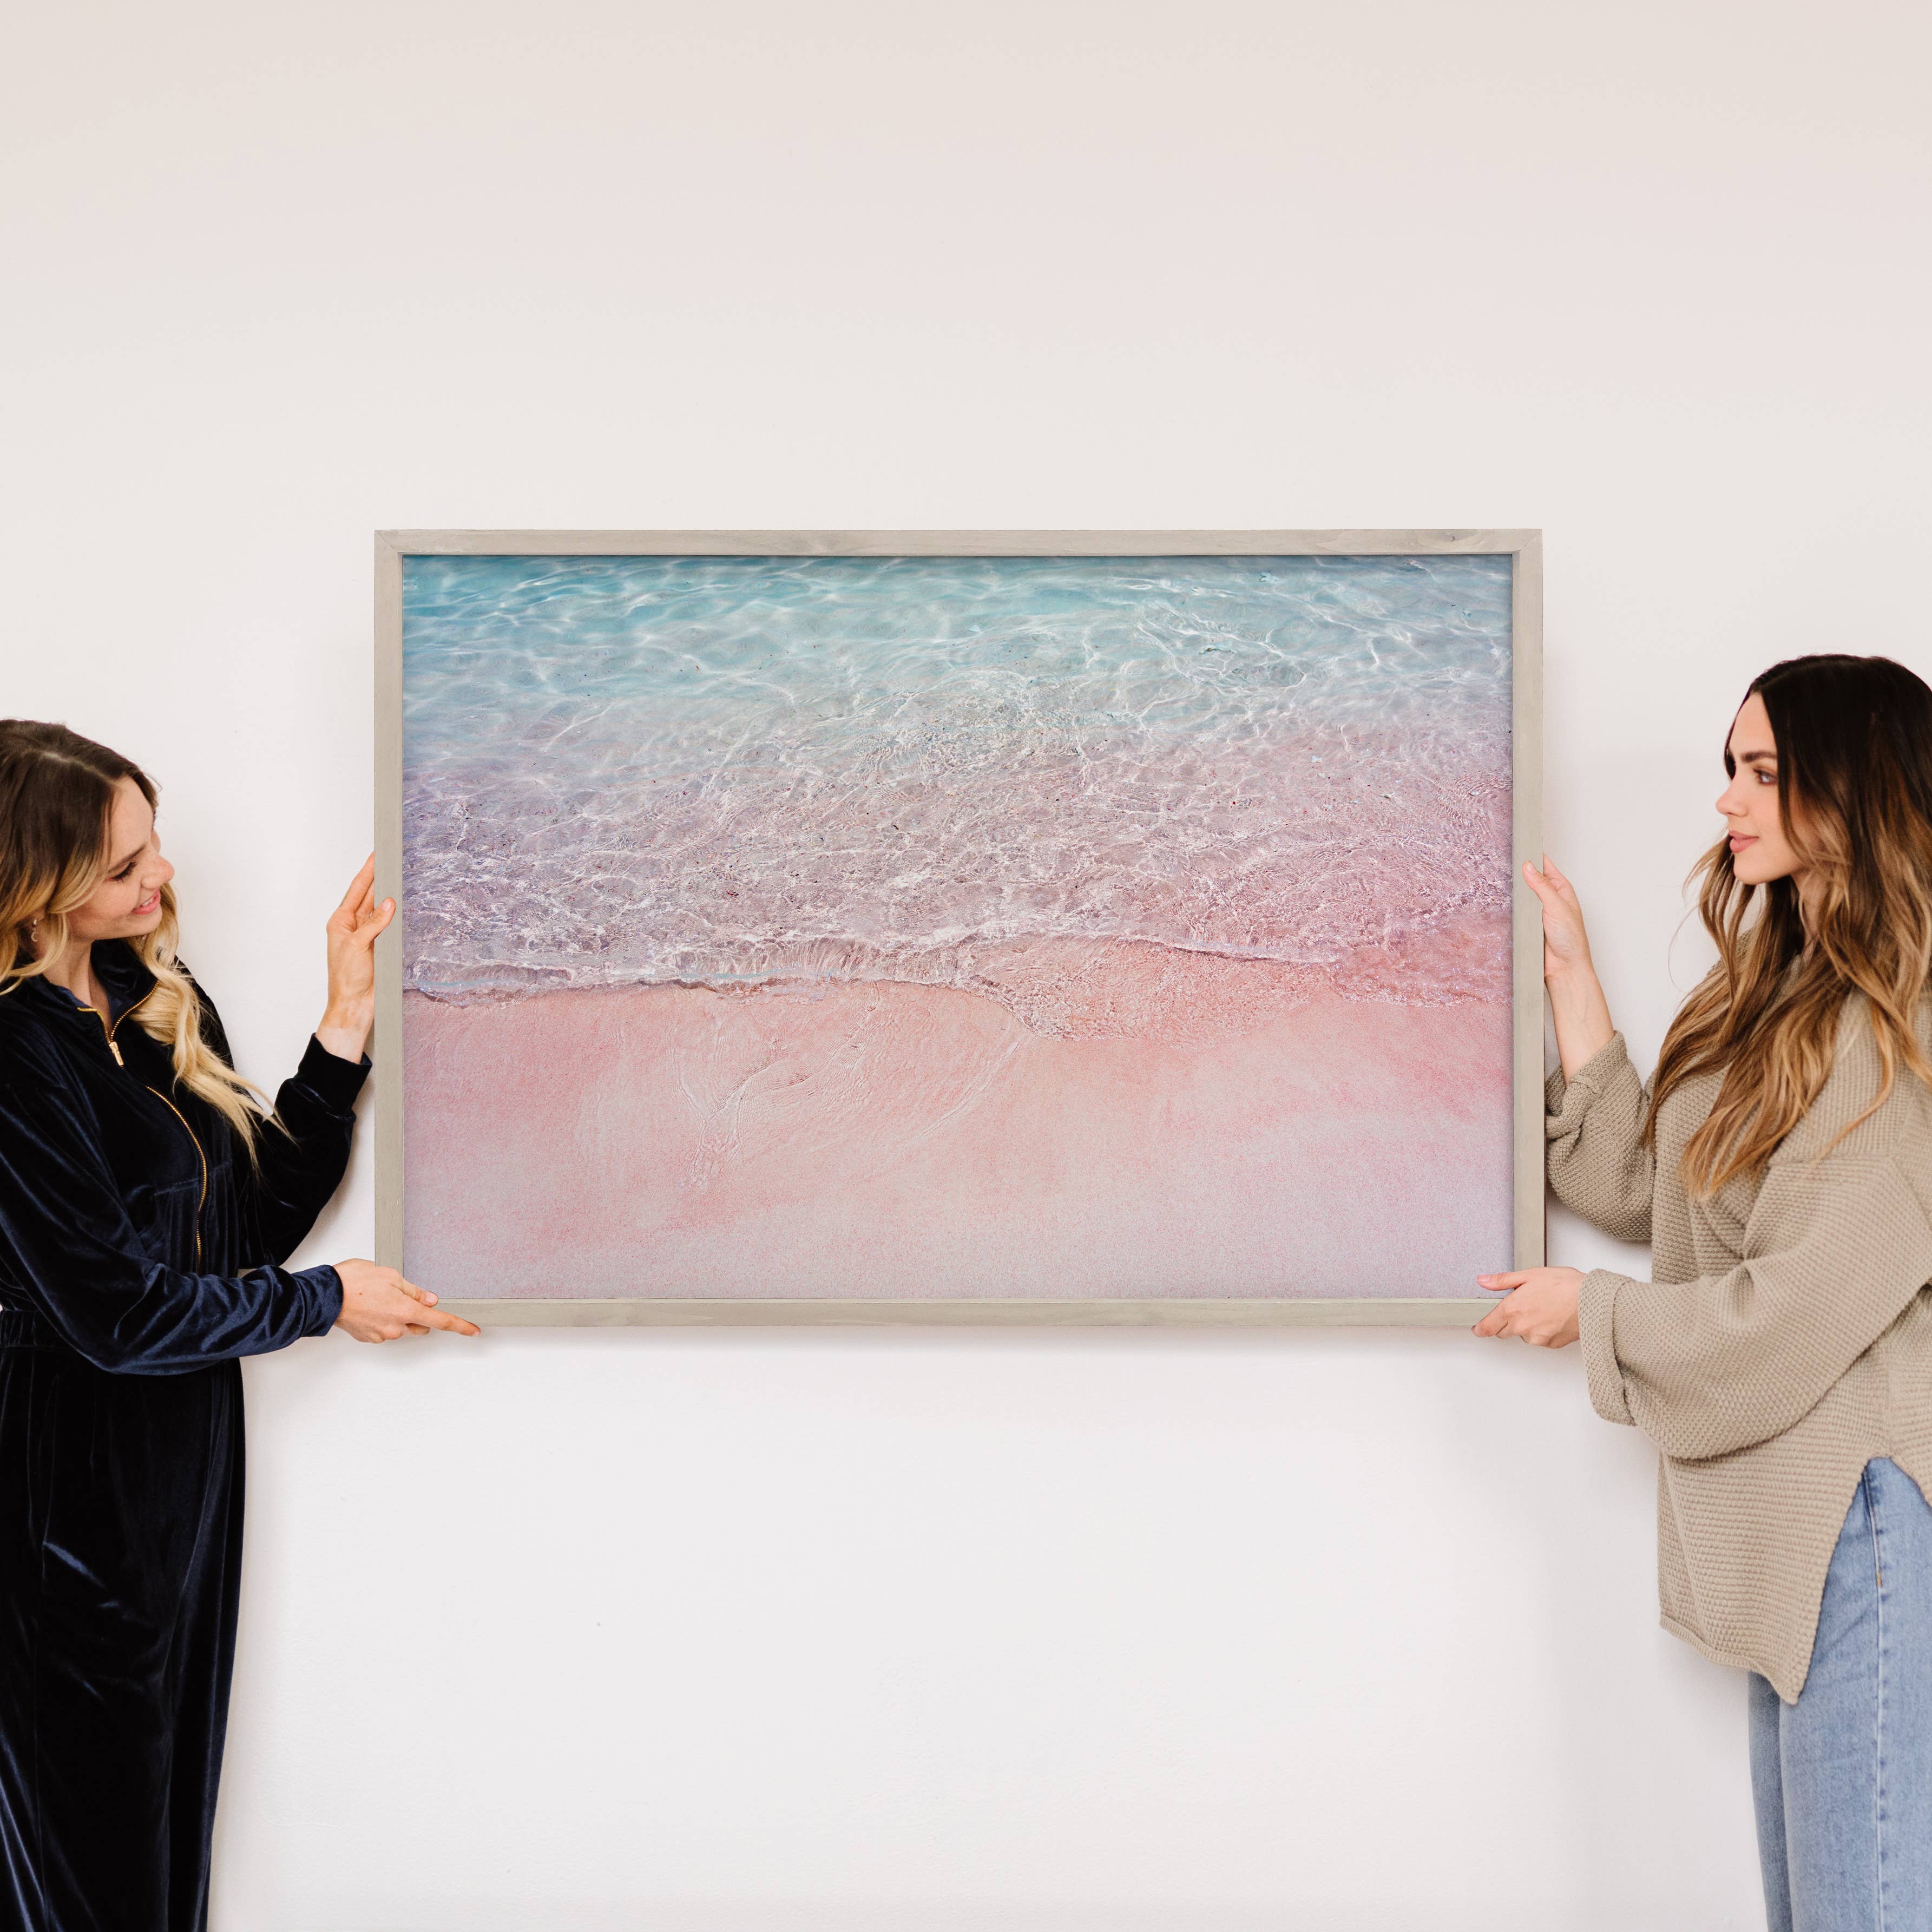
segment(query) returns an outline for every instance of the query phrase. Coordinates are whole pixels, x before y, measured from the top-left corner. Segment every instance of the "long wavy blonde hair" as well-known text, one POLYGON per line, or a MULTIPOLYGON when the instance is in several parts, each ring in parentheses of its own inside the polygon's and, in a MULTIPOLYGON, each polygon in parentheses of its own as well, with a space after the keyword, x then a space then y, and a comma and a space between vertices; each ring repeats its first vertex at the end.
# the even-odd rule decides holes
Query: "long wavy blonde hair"
MULTIPOLYGON (((111 862, 108 842, 116 785, 130 779, 153 808, 158 789, 131 760, 57 724, 0 719, 0 998, 46 971, 67 950, 71 915, 97 891, 111 862)), ((176 906, 171 885, 161 888, 162 921, 152 933, 126 941, 154 978, 154 988, 129 1014, 141 1030, 170 1048, 177 1079, 226 1118, 252 1160, 256 1136, 268 1114, 261 1091, 234 1071, 202 1038, 201 1001, 193 981, 176 962, 176 906)))
POLYGON ((1683 1174, 1691 1191, 1708 1197, 1736 1176, 1759 1172, 1814 1102, 1832 1070, 1838 1028, 1845 1001, 1856 992, 1866 1000, 1881 1069, 1877 1093, 1858 1120, 1869 1118, 1890 1096, 1901 1069, 1932 1085, 1932 1070, 1918 1041, 1919 1010, 1932 973, 1932 689, 1906 668, 1884 658, 1820 654, 1783 662, 1761 674, 1748 688, 1762 699, 1776 742, 1779 809, 1786 837, 1812 878, 1806 906, 1789 877, 1760 887, 1737 880, 1727 841, 1720 840, 1694 870, 1702 922, 1718 947, 1719 962, 1676 1016, 1660 1054, 1646 1136, 1654 1141, 1657 1111, 1670 1093, 1697 1075, 1723 1070, 1717 1101, 1684 1149, 1683 1174))

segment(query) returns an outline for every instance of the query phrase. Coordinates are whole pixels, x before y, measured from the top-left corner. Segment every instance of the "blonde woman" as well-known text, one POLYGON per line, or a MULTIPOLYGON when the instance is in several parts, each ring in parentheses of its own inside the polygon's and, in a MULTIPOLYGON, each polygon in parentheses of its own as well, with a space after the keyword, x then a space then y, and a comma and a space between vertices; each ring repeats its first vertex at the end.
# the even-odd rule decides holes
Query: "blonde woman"
POLYGON ((393 1271, 358 1260, 290 1272, 283 1266, 344 1174, 373 1005, 373 944, 394 911, 374 904, 368 866, 328 922, 328 1000, 320 1026, 270 1114, 233 1070, 215 1010, 175 957, 175 902, 154 828, 155 787, 130 761, 56 724, 0 721, 0 1922, 25 1932, 198 1932, 206 1923, 209 1852, 236 1634, 242 1516, 243 1414, 238 1360, 338 1327, 370 1342, 437 1328, 476 1333, 393 1271))
POLYGON ((1932 1515, 1922 1490, 1932 1474, 1932 1081, 1926 996, 1932 958, 1932 690, 1887 659, 1829 656, 1780 663, 1753 682, 1726 742, 1726 835, 1702 862, 1701 911, 1720 959, 1674 1019, 1648 1086, 1633 1070, 1597 980, 1576 892, 1555 867, 1525 871, 1544 908, 1546 976, 1562 1066, 1549 1083, 1549 1178, 1558 1198, 1618 1238, 1653 1243, 1654 1280, 1553 1268, 1480 1278, 1506 1297, 1476 1331, 1559 1348, 1581 1336, 1592 1402, 1608 1420, 1639 1426, 1660 1448, 1660 1580, 1665 1626, 1749 1678, 1750 1763, 1769 1923, 1774 1932, 1927 1932, 1932 1926, 1932 1515))

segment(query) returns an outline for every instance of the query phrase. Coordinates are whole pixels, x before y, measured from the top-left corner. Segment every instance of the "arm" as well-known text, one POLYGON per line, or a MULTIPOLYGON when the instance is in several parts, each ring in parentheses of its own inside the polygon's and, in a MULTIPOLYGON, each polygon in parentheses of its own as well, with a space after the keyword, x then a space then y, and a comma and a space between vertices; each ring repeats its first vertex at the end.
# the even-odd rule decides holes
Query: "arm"
MULTIPOLYGON (((244 1190, 258 1243, 255 1252, 277 1264, 286 1260, 306 1236, 346 1172, 355 1123, 354 1102, 369 1072, 366 1058, 352 1062, 326 1051, 318 1039, 311 1039, 296 1074, 278 1090, 273 1121, 265 1123, 257 1134, 254 1170, 242 1157, 236 1162, 236 1184, 244 1190)), ((232 1057, 218 1012, 200 987, 205 1041, 232 1067, 232 1057)))
POLYGON ((281 1126, 266 1128, 259 1138, 260 1167, 254 1186, 256 1218, 265 1253, 277 1263, 286 1260, 305 1238, 346 1172, 355 1122, 354 1102, 369 1069, 366 1058, 354 1064, 332 1054, 312 1038, 295 1076, 283 1083, 277 1094, 275 1117, 281 1126))
POLYGON ((1746 1258, 1727 1273, 1679 1285, 1636 1280, 1600 1270, 1584 1278, 1579 1299, 1579 1318, 1593 1404, 1610 1420, 1634 1421, 1669 1456, 1696 1460, 1730 1454, 1780 1434, 1810 1410, 1903 1313, 1932 1278, 1932 1222, 1921 1193, 1926 1163, 1920 1156, 1859 1155, 1772 1163, 1746 1232, 1746 1258))
POLYGON ((1628 1058, 1622 1035, 1614 1034, 1566 1083, 1561 1071, 1552 1074, 1546 1088, 1546 1174, 1552 1190, 1563 1204, 1616 1238, 1634 1243, 1651 1239, 1655 1156, 1642 1136, 1648 1098, 1628 1058))
POLYGON ((98 1367, 112 1371, 166 1375, 206 1367, 211 1362, 275 1350, 304 1336, 325 1334, 341 1310, 341 1286, 333 1268, 292 1272, 266 1266, 236 1277, 191 1274, 170 1268, 146 1256, 96 1140, 91 1117, 76 1105, 62 1070, 16 1042, 0 1063, 0 1255, 10 1276, 5 1298, 28 1305, 68 1344, 98 1367))
MULTIPOLYGON (((327 1006, 296 1073, 277 1093, 274 1125, 266 1126, 256 1137, 255 1171, 246 1177, 262 1253, 278 1262, 286 1259, 305 1237, 346 1174, 354 1126, 354 1102, 370 1068, 363 1050, 374 1014, 374 944, 394 916, 394 901, 374 903, 374 858, 363 866, 326 925, 328 992, 327 1006)), ((231 1067, 234 1063, 218 1016, 202 992, 204 1036, 231 1067)))
MULTIPOLYGON (((353 1132, 353 1102, 369 1069, 362 1051, 374 1011, 373 944, 394 916, 394 901, 373 902, 374 858, 365 862, 327 923, 329 1003, 296 1076, 278 1090, 275 1124, 262 1133, 251 1201, 263 1250, 282 1260, 294 1250, 342 1179, 353 1132)), ((355 1258, 326 1271, 338 1284, 338 1324, 358 1341, 376 1342, 439 1328, 474 1336, 481 1332, 475 1324, 436 1307, 437 1295, 406 1281, 394 1270, 355 1258)), ((225 1059, 230 1056, 218 1016, 202 994, 211 1036, 225 1059)))
POLYGON ((1542 870, 1526 862, 1522 875, 1542 908, 1545 947, 1545 979, 1564 1075, 1569 1080, 1610 1042, 1614 1030, 1604 994, 1594 970, 1580 905, 1574 887, 1546 856, 1542 870))
POLYGON ((1542 908, 1546 986, 1558 1041, 1562 1071, 1551 1076, 1546 1090, 1548 1178, 1559 1200, 1616 1238, 1632 1242, 1649 1240, 1654 1160, 1642 1136, 1648 1100, 1616 1033, 1594 965, 1580 904, 1573 885, 1546 858, 1543 869, 1526 863, 1522 875, 1542 908))

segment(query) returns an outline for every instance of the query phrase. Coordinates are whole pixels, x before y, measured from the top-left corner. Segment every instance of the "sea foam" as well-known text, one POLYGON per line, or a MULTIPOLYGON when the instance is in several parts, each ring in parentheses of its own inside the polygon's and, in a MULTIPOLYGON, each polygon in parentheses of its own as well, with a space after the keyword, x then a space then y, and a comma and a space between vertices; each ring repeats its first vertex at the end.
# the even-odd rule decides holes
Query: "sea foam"
POLYGON ((1072 962, 1192 955, 1279 967, 1274 981, 1421 1004, 1506 998, 1510 851, 1510 563, 1504 556, 1414 558, 410 558, 404 568, 404 885, 406 984, 434 998, 470 1000, 553 988, 875 979, 968 987, 1001 999, 1036 1030, 1066 1031, 1065 998, 1041 999, 1032 955, 1064 992, 1072 962))

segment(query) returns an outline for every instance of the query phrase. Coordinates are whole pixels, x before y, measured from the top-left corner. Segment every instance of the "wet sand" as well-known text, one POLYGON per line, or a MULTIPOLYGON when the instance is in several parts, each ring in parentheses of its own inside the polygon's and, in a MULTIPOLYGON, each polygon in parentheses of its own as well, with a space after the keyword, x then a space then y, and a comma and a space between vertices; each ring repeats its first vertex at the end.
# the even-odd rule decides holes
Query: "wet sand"
POLYGON ((459 1005, 406 995, 407 1270, 424 1285, 457 1297, 880 1298, 1469 1295, 1472 1274, 1510 1262, 1509 1009, 1494 999, 1431 1006, 1340 998, 1268 962, 1166 959, 1161 1011, 1189 1023, 1124 1028, 1109 1020, 1135 976, 1097 967, 1069 1026, 1043 1034, 988 994, 892 981, 774 983, 730 992, 683 985, 556 992, 459 1005), (1177 1009, 1170 982, 1179 971, 1195 995, 1177 1009))

